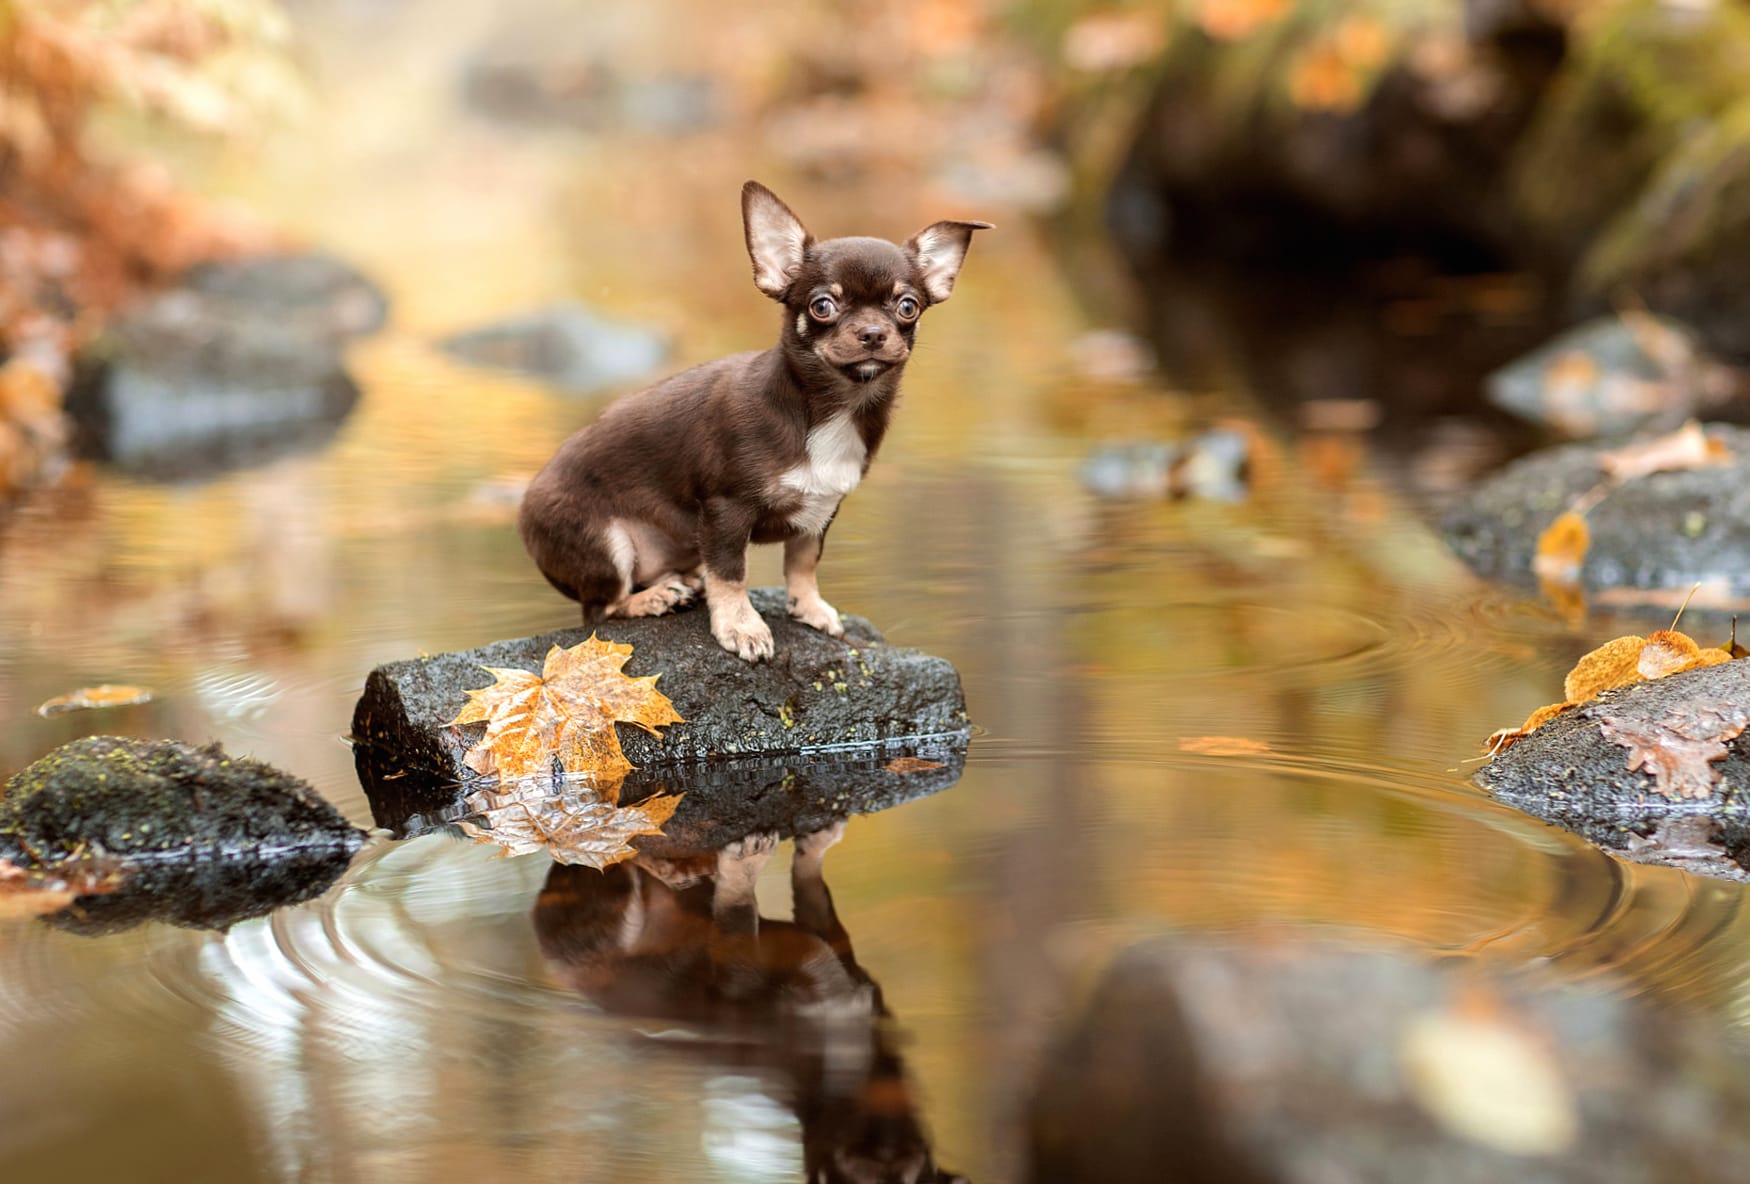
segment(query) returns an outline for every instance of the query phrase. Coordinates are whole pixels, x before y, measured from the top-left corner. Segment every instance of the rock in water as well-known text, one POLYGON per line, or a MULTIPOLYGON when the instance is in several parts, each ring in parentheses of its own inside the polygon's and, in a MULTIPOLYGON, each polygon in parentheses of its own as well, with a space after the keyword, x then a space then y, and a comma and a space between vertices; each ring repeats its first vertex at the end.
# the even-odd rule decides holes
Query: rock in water
POLYGON ((1084 1014, 1045 1059, 1031 1114, 1032 1184, 1098 1180, 1105 1184, 1149 1184, 1166 1178, 1188 1184, 1308 1184, 1332 1180, 1434 1184, 1679 1180, 1723 1184, 1741 1178, 1750 1143, 1750 1059, 1720 1022, 1679 1015, 1593 985, 1564 987, 1526 975, 1507 976, 1470 962, 1434 962, 1397 949, 1357 950, 1280 939, 1250 946, 1185 939, 1147 941, 1122 954, 1094 992, 1084 1014))
POLYGON ((342 873, 365 838, 305 782, 258 761, 227 756, 218 746, 198 747, 179 742, 96 736, 66 744, 13 776, 0 799, 0 859, 33 869, 62 867, 90 855, 124 871, 123 887, 109 895, 84 897, 52 920, 85 932, 109 932, 154 918, 192 927, 219 928, 320 894, 342 873))
POLYGON ((610 320, 576 304, 563 304, 452 335, 440 342, 440 348, 453 357, 473 365, 506 370, 538 379, 570 393, 582 394, 643 377, 660 365, 670 351, 663 335, 643 326, 610 320))
MULTIPOLYGON (((751 665, 724 651, 711 636, 703 607, 662 618, 605 621, 595 631, 601 638, 634 647, 624 671, 628 676, 662 675, 658 685, 685 722, 669 726, 660 737, 623 724, 617 731, 626 757, 635 767, 621 793, 630 802, 659 789, 687 794, 665 836, 708 847, 733 828, 773 830, 786 834, 946 788, 959 777, 970 727, 958 675, 946 660, 889 645, 866 619, 845 616, 846 638, 835 639, 787 618, 781 589, 756 589, 752 601, 774 631, 776 657, 751 665)), ((474 774, 461 760, 484 726, 451 727, 471 690, 492 683, 485 666, 540 670, 551 646, 567 648, 587 639, 588 631, 574 629, 381 666, 370 674, 353 720, 356 761, 379 823, 407 834, 454 819, 474 774)))
MULTIPOLYGON (((1750 429, 1715 424, 1706 426, 1707 438, 1724 444, 1732 455, 1729 463, 1637 477, 1614 486, 1584 514, 1591 540, 1579 568, 1579 583, 1586 588, 1685 589, 1694 583, 1718 582, 1734 596, 1750 595, 1750 429)), ((1448 513, 1442 528, 1452 550, 1481 574, 1529 584, 1534 578, 1533 563, 1541 533, 1560 515, 1605 483, 1598 445, 1574 444, 1545 450, 1511 464, 1469 494, 1448 513)))
POLYGON ((324 256, 283 256, 210 264, 194 270, 177 287, 147 301, 116 321, 83 355, 65 406, 76 426, 75 445, 85 455, 133 475, 159 480, 192 480, 317 446, 331 439, 360 396, 342 361, 346 342, 381 325, 387 301, 363 276, 324 256))
POLYGON ((1750 882, 1750 738, 1737 729, 1750 719, 1750 660, 1742 659, 1632 685, 1560 714, 1495 756, 1473 775, 1477 783, 1499 799, 1638 862, 1663 864, 1728 879, 1750 882), (1650 753, 1650 761, 1636 758, 1637 749, 1650 753))

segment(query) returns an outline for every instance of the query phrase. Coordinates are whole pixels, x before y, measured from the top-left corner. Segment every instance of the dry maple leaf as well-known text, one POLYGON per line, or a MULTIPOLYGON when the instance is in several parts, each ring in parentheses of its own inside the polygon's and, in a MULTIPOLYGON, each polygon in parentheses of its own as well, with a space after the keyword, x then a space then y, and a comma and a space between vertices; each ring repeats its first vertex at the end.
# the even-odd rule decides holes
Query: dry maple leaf
POLYGON ((535 777, 503 791, 481 790, 465 799, 474 816, 459 821, 460 828, 476 841, 500 846, 506 855, 521 855, 544 850, 559 862, 606 869, 637 854, 629 840, 641 835, 660 834, 684 795, 657 795, 627 807, 574 780, 562 780, 556 789, 546 777, 535 777))
POLYGON ((565 772, 593 775, 605 785, 614 784, 632 769, 619 744, 615 724, 627 722, 656 735, 658 728, 682 721, 667 697, 655 689, 656 675, 632 679, 621 672, 633 648, 593 637, 566 650, 556 645, 548 651, 541 676, 525 670, 483 667, 496 677, 493 685, 468 691, 468 701, 451 725, 486 722, 486 733, 463 757, 469 768, 507 780, 549 773, 556 757, 565 772))
POLYGON ((1598 460, 1601 468, 1613 481, 1622 482, 1660 472, 1677 471, 1729 463, 1733 458, 1730 449, 1721 441, 1709 439, 1697 421, 1691 420, 1675 431, 1648 441, 1601 453, 1598 460))
POLYGON ((1684 702, 1670 707, 1657 721, 1606 714, 1599 719, 1603 737, 1629 749, 1628 770, 1652 773, 1656 793, 1675 800, 1708 798, 1719 775, 1712 763, 1727 756, 1726 742, 1740 735, 1750 723, 1750 711, 1740 705, 1717 700, 1684 702))

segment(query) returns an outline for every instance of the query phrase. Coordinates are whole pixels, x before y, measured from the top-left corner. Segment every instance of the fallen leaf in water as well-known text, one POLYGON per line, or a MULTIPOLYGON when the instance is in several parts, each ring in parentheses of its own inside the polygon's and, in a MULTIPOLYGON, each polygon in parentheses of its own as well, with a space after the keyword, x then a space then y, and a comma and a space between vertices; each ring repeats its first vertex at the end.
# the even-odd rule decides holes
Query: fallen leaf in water
POLYGON ((142 704, 150 701, 154 695, 149 689, 135 686, 103 684, 93 687, 83 688, 48 700, 37 708, 38 714, 45 717, 76 710, 118 707, 142 704))
POLYGON ((1601 453, 1598 462, 1606 475, 1619 482, 1631 480, 1659 472, 1678 471, 1729 463, 1733 459, 1731 451, 1723 442, 1707 437, 1700 424, 1692 419, 1676 431, 1648 441, 1601 453))
POLYGON ((1534 572, 1542 578, 1562 583, 1572 583, 1576 580, 1590 544, 1589 530, 1582 515, 1572 510, 1560 515, 1540 534, 1532 564, 1534 572))
POLYGON ((659 728, 682 721, 667 697, 655 689, 656 675, 632 679, 621 672, 633 648, 592 637, 566 650, 556 645, 548 651, 541 676, 525 670, 483 667, 496 677, 493 685, 468 691, 468 701, 451 725, 486 722, 486 734, 465 753, 464 762, 475 771, 505 780, 550 773, 556 758, 565 772, 591 775, 605 787, 616 784, 633 767, 625 757, 616 734, 617 723, 633 724, 655 735, 659 728))
POLYGON ((0 858, 0 918, 43 915, 64 908, 79 896, 110 893, 120 885, 123 875, 111 865, 94 863, 70 869, 38 870, 21 867, 0 858))
POLYGON ((943 763, 913 756, 907 756, 894 759, 883 766, 883 770, 900 775, 905 775, 937 769, 944 767, 943 763))
POLYGON ((658 795, 623 808, 594 788, 561 781, 557 789, 546 777, 534 777, 505 791, 480 790, 465 799, 473 815, 458 821, 461 830, 479 842, 497 845, 510 857, 546 850, 557 862, 605 869, 637 854, 630 841, 637 836, 658 834, 673 814, 683 795, 658 795))
POLYGON ((1260 755, 1271 753, 1274 749, 1266 742, 1247 737, 1211 735, 1192 737, 1181 737, 1178 746, 1180 751, 1206 755, 1227 756, 1260 755))
POLYGON ((1657 721, 1604 714, 1599 721, 1604 738, 1629 749, 1628 770, 1651 772, 1655 781, 1655 792, 1675 800, 1707 798, 1719 776, 1712 763, 1727 757, 1726 742, 1740 735, 1750 723, 1750 708, 1719 700, 1703 700, 1680 703, 1669 708, 1657 721))

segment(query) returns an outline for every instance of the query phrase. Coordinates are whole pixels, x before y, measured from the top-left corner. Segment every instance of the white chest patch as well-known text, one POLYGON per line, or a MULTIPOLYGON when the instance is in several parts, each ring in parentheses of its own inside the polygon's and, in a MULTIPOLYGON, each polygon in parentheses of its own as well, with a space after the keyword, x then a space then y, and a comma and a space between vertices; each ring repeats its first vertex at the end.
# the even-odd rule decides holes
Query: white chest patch
POLYGON ((807 534, 823 533, 843 497, 860 483, 867 451, 853 419, 847 414, 830 419, 811 430, 806 441, 808 461, 782 474, 780 485, 785 489, 802 495, 802 506, 789 517, 790 525, 807 534))

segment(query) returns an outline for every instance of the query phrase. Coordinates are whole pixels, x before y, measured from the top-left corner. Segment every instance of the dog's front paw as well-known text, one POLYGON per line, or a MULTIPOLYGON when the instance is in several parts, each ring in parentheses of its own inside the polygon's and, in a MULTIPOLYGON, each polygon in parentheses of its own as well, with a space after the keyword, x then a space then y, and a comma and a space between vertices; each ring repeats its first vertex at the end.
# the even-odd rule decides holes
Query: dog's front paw
POLYGON ((817 594, 810 596, 791 596, 788 600, 788 612, 791 617, 832 637, 843 638, 844 628, 839 612, 817 594))
POLYGON ((746 600, 740 602, 722 611, 713 610, 711 624, 713 635, 722 647, 746 661, 755 662, 771 658, 776 650, 770 628, 746 600))
POLYGON ((796 857, 804 861, 821 859, 827 851, 842 839, 846 825, 844 819, 839 819, 818 830, 795 836, 794 843, 796 857))

